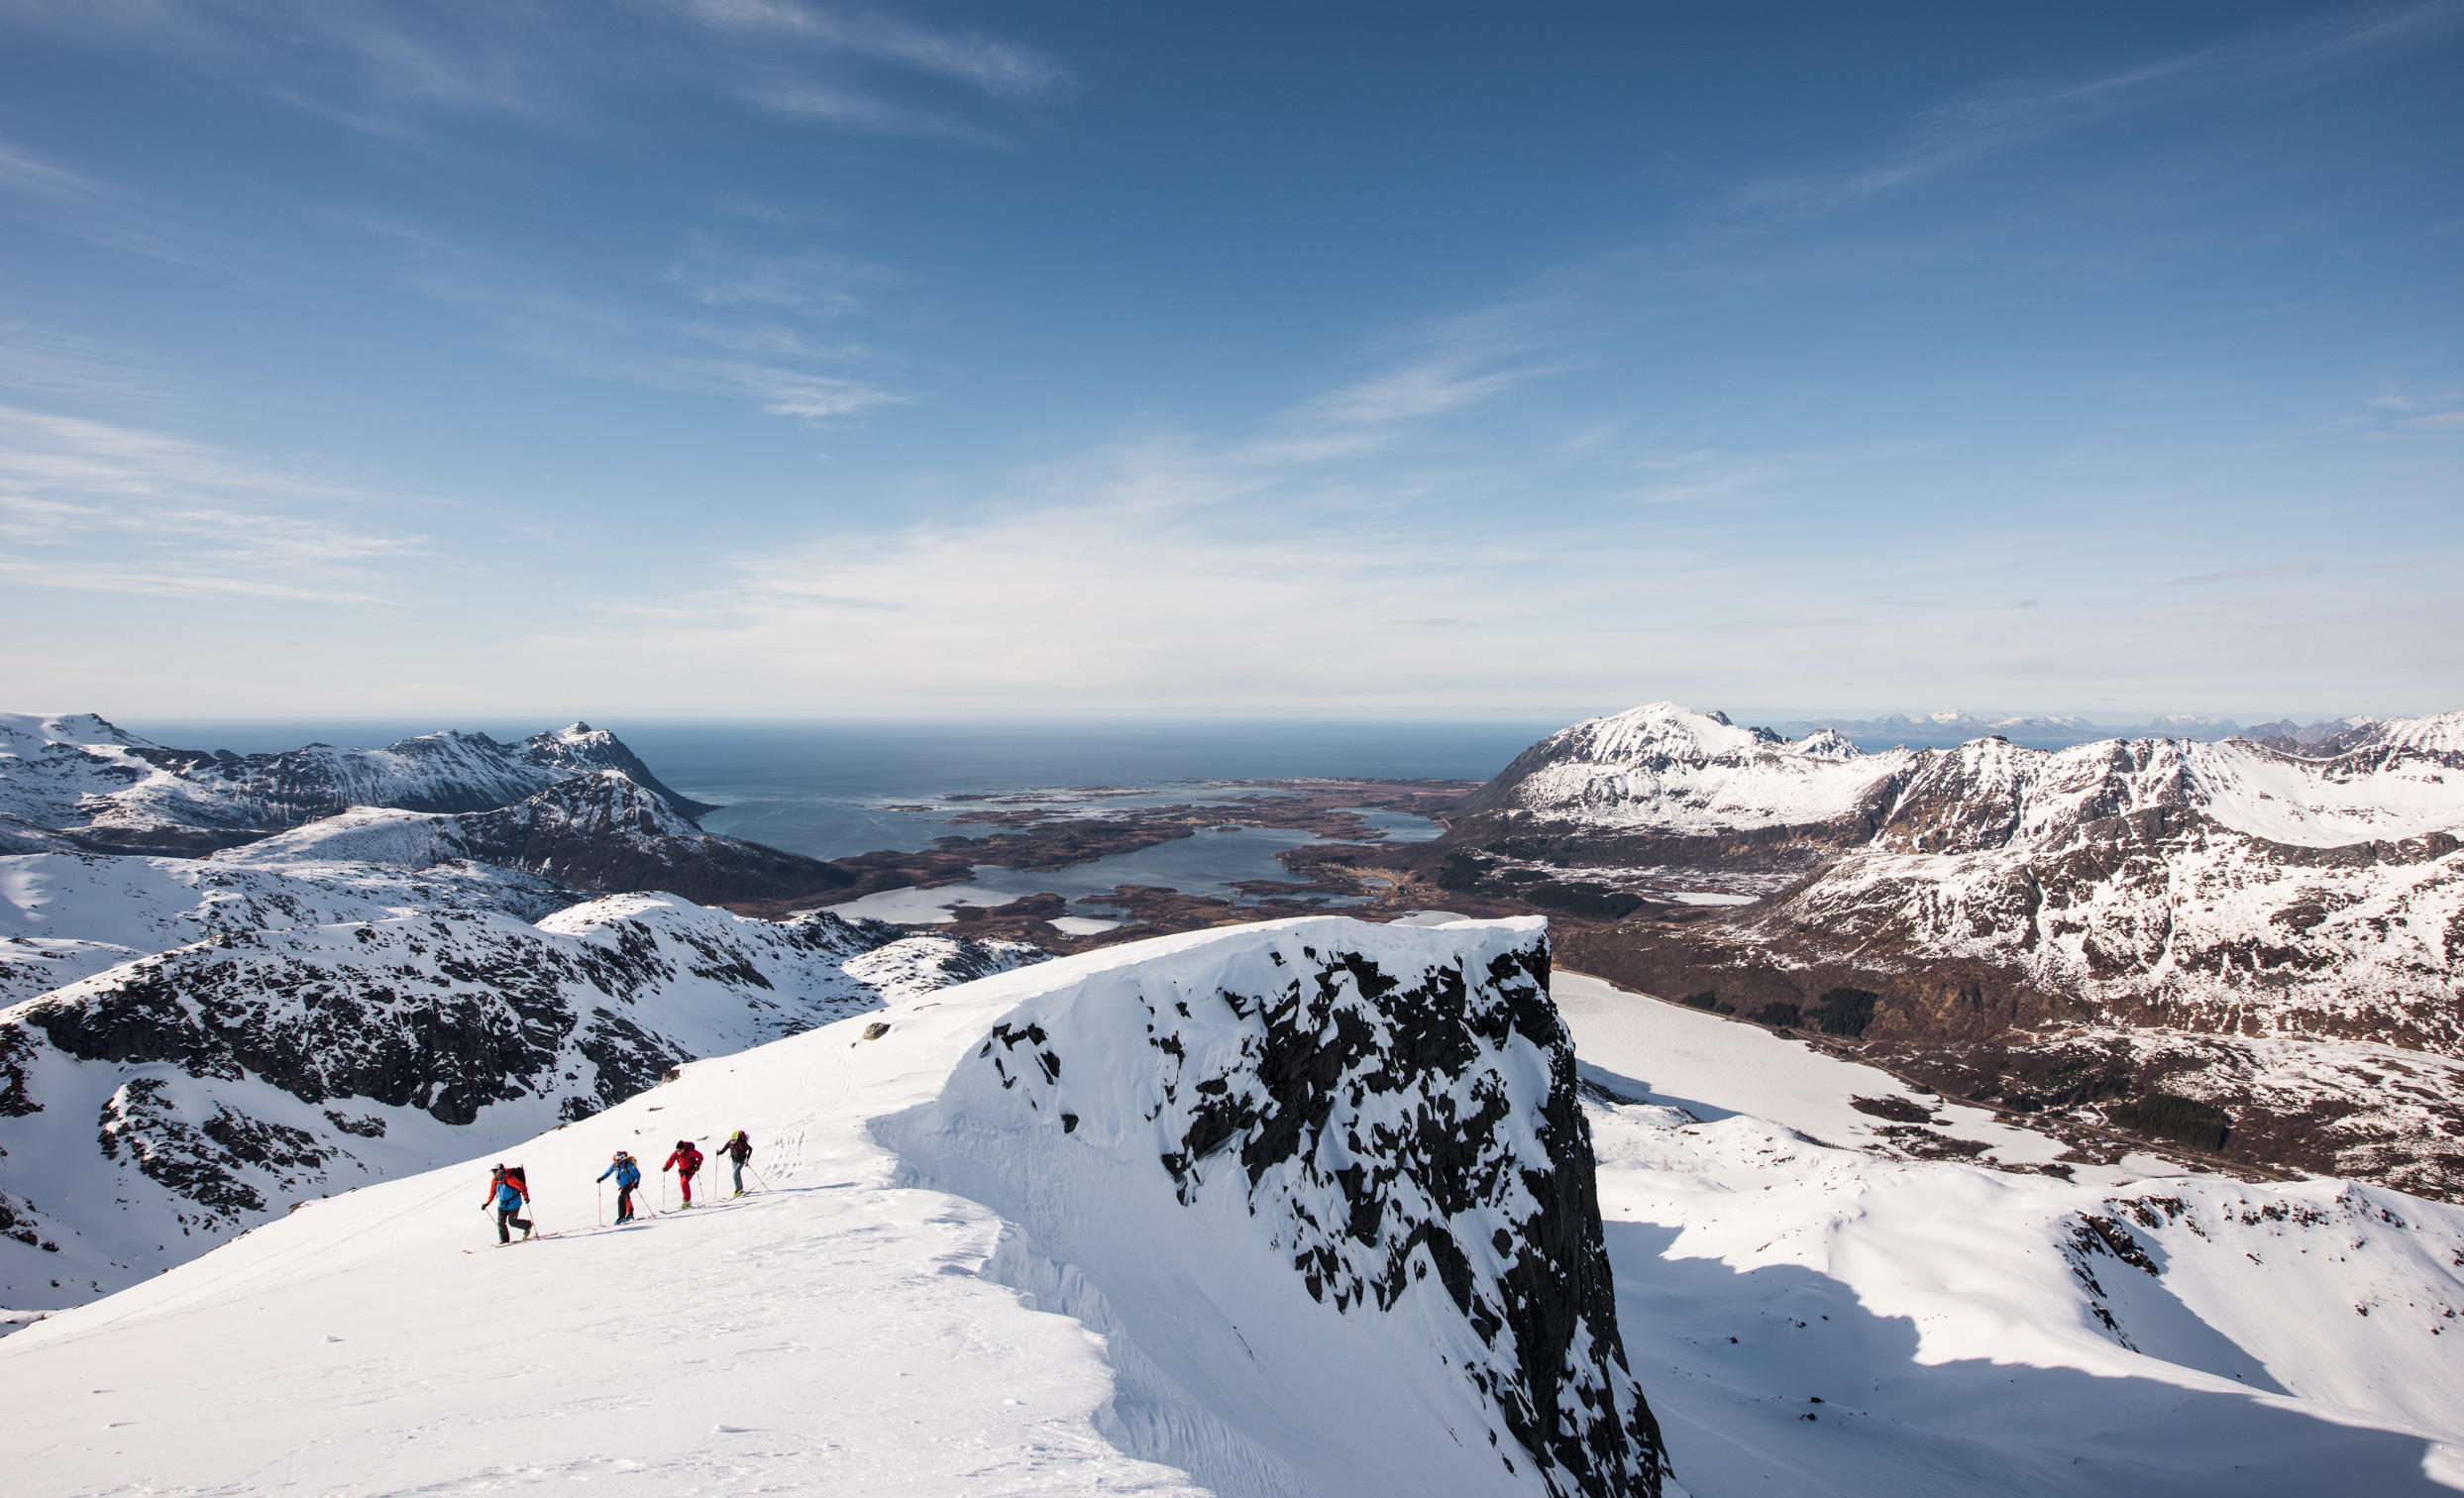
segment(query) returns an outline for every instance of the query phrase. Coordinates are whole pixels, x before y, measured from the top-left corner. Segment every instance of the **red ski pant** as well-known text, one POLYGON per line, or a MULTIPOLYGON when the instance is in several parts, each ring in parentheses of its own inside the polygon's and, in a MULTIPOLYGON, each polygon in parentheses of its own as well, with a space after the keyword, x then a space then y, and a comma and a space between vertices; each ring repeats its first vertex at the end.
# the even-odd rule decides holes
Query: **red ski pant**
POLYGON ((680 1170, 679 1175, 680 1188, 683 1202, 690 1204, 693 1197, 693 1182, 696 1172, 692 1170, 680 1170))

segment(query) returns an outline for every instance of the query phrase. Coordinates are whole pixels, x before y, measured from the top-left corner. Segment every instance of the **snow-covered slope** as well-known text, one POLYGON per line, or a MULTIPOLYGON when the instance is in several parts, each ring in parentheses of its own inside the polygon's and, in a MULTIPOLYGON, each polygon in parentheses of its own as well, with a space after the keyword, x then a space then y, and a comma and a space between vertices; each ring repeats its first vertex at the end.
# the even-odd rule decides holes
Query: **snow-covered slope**
POLYGON ((2180 1175, 2145 1157, 2049 1177, 2038 1162, 2059 1145, 1798 1043, 1561 972, 1555 994, 1596 1090, 1591 1125, 1626 1345, 1665 1430, 1677 1475, 1695 1494, 1954 1495, 2422 1493, 2464 1488, 2464 1210, 2336 1180, 2268 1187, 2211 1175, 2180 1175), (1923 1133, 1935 1155, 1967 1151, 2004 1167, 1905 1157, 1923 1133))
MULTIPOLYGON (((198 926, 188 943, 123 963, 0 1011, 0 1145, 11 1165, 0 1193, 0 1304, 61 1306, 161 1271, 300 1200, 417 1169, 592 1113, 640 1092, 680 1059, 723 1053, 1040 955, 1017 944, 964 943, 817 913, 787 922, 755 921, 666 896, 619 895, 556 910, 532 924, 507 910, 542 895, 478 871, 392 882, 356 865, 201 875, 206 897, 157 926, 198 926)), ((18 888, 62 888, 56 868, 18 874, 18 888)), ((151 863, 139 865, 194 899, 198 890, 151 863)), ((47 855, 71 873, 108 874, 80 861, 47 855)))
MULTIPOLYGON (((1373 964, 1407 991, 1429 973, 1522 941, 1485 924, 1365 936, 1327 918, 1162 938, 953 988, 746 1053, 685 1066, 678 1081, 503 1153, 529 1168, 546 1240, 497 1251, 479 1208, 485 1161, 316 1202, 190 1265, 0 1340, 0 1471, 38 1493, 310 1491, 338 1495, 602 1488, 628 1493, 1147 1494, 1375 1498, 1550 1491, 1498 1426, 1457 1352, 1493 1365, 1434 1264, 1390 1308, 1314 1298, 1287 1248, 1392 1164, 1390 1206, 1452 1167, 1321 1130, 1316 1150, 1250 1171, 1246 1156, 1271 1130, 1236 1130, 1187 1193, 1161 1157, 1192 1111, 1160 1091, 1178 1069, 1146 1036, 1144 1013, 1232 1097, 1280 1090, 1218 991, 1257 997, 1314 972, 1335 982, 1328 1012, 1358 1011, 1368 987, 1317 963, 1372 938, 1393 943, 1373 964), (757 1195, 602 1231, 591 1181, 617 1146, 644 1154, 744 1126, 756 1140, 757 1195), (1023 1064, 1004 1090, 983 1047, 1023 1064)), ((1789 1041, 1560 974, 1555 987, 1581 1065, 1622 1347, 1666 1436, 1676 1493, 1870 1498, 2423 1495, 2464 1488, 2462 1212, 2334 1181, 2276 1187, 2083 1166, 2078 1181, 1892 1153, 1889 1126, 1987 1139, 1992 1124, 1789 1041), (1883 1124, 1857 1101, 1936 1113, 1938 1125, 1883 1124)), ((1472 1061, 1519 1108, 1528 1054, 1512 1038, 1472 1061)), ((1406 1209, 1337 1248, 1360 1259, 1418 1220, 1406 1209)), ((1440 1097, 1411 1066, 1362 1100, 1440 1097)), ((1989 1156, 2031 1152, 2005 1129, 1989 1156)))
POLYGON ((142 956, 198 941, 216 933, 389 918, 430 910, 491 910, 532 920, 584 898, 552 881, 507 870, 466 863, 434 864, 416 871, 374 864, 325 862, 236 866, 217 860, 132 857, 72 852, 0 857, 0 1008, 142 956))
POLYGON ((1698 713, 1666 701, 1566 727, 1532 747, 1464 804, 1465 813, 1506 812, 1542 819, 1677 836, 1717 836, 1738 830, 1820 825, 1859 818, 1914 760, 1906 750, 1867 756, 1838 733, 1821 729, 1792 744, 1766 730, 1737 727, 1722 712, 1698 713))
POLYGON ((68 847, 194 854, 247 841, 254 835, 365 805, 438 812, 482 811, 510 805, 570 778, 609 770, 621 772, 687 819, 712 808, 671 791, 612 734, 578 723, 509 745, 476 733, 438 732, 368 750, 315 744, 282 753, 251 755, 173 749, 151 743, 89 713, 50 717, 0 713, 0 851, 29 852, 68 847))
POLYGON ((703 831, 622 771, 601 769, 561 780, 511 805, 487 811, 441 813, 359 806, 214 856, 217 863, 246 867, 349 860, 418 870, 452 860, 469 860, 550 877, 575 888, 603 891, 666 890, 704 902, 794 899, 843 889, 855 876, 829 863, 703 831))
POLYGON ((196 1263, 0 1341, 0 1464, 35 1486, 375 1493, 595 1480, 631 1492, 782 1492, 1640 1495, 1660 1491, 1648 1416, 1619 1353, 1569 1049, 1539 987, 1536 922, 1428 931, 1321 918, 1169 937, 985 980, 744 1054, 685 1067, 679 1081, 519 1147, 549 1240, 495 1252, 477 1209, 484 1174, 465 1167, 318 1202, 196 1263), (763 1195, 600 1233, 591 1179, 618 1145, 649 1155, 682 1133, 711 1139, 739 1126, 753 1134, 763 1195), (1364 1041, 1321 1069, 1305 1041, 1312 1022, 1364 1041), (104 1439, 68 1388, 113 1390, 104 1439), (1023 1215, 930 1182, 957 1173, 1023 1215), (1447 1115, 1479 1121, 1459 1145, 1441 1148, 1447 1115), (1031 1074, 1005 1090, 985 1045, 1031 1074))

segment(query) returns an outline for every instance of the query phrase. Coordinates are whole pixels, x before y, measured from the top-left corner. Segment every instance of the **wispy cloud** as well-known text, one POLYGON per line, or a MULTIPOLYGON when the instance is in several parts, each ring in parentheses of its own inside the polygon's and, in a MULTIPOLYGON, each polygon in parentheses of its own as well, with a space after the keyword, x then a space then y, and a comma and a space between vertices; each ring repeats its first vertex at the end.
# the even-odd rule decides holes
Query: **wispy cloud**
POLYGON ((561 99, 559 79, 597 59, 592 28, 569 26, 565 11, 537 0, 496 0, 483 8, 351 0, 93 0, 70 6, 49 5, 42 0, 0 0, 0 20, 93 46, 147 53, 230 87, 258 92, 358 128, 398 135, 410 115, 434 111, 525 115, 543 113, 561 99))
POLYGON ((690 299, 704 306, 784 309, 809 315, 842 316, 864 312, 866 305, 853 286, 893 279, 888 271, 828 253, 808 250, 783 254, 744 250, 698 234, 661 275, 690 299))
POLYGON ((846 86, 805 81, 773 82, 751 84, 739 90, 742 97, 759 108, 788 118, 836 124, 885 135, 937 138, 988 147, 1006 147, 1009 143, 1001 135, 944 112, 900 104, 846 86))
POLYGON ((1555 310, 1539 302, 1509 302, 1439 320, 1410 331, 1401 341, 1406 351, 1376 369, 1282 412, 1260 435, 1237 450, 1251 463, 1310 463, 1362 455, 1391 445, 1405 430, 1436 418, 1460 415, 1530 383, 1581 367, 1579 361, 1548 348, 1552 338, 1542 328, 1555 310))
POLYGON ((418 293, 491 327, 502 344, 568 375, 680 393, 749 401, 768 413, 818 422, 912 402, 913 394, 890 388, 869 374, 886 360, 863 342, 842 338, 816 339, 784 319, 830 325, 865 310, 852 284, 889 285, 898 279, 891 271, 820 252, 755 253, 699 236, 654 276, 706 315, 670 319, 613 291, 595 297, 538 283, 520 269, 454 241, 431 251, 427 235, 380 224, 371 231, 420 248, 420 264, 402 270, 403 282, 418 293), (738 323, 726 317, 736 312, 765 314, 738 323))
POLYGON ((108 342, 22 321, 0 322, 0 388, 51 395, 119 401, 161 399, 170 387, 153 361, 141 352, 108 342))
POLYGON ((961 87, 977 99, 1015 106, 1054 100, 1072 83, 1062 62, 1037 49, 978 31, 937 28, 870 10, 828 7, 788 0, 627 0, 620 4, 580 5, 544 0, 491 0, 480 6, 445 0, 0 0, 0 23, 100 47, 144 53, 231 87, 256 91, 360 130, 394 136, 415 134, 429 120, 476 115, 548 119, 574 117, 651 86, 683 82, 731 94, 779 115, 883 132, 990 141, 992 134, 943 111, 908 105, 850 83, 849 72, 961 87))
POLYGON ((915 70, 965 84, 995 96, 1022 100, 1046 98, 1066 88, 1073 79, 1059 60, 1038 50, 977 32, 933 30, 884 15, 810 5, 794 0, 682 0, 681 11, 712 29, 775 41, 783 39, 915 70))
POLYGON ((1732 206, 1744 209, 1815 211, 1844 207, 1895 191, 2042 139, 2124 115, 2197 98, 2288 91, 2306 87, 2464 28, 2464 0, 2432 0, 2422 4, 2340 15, 2097 75, 2066 80, 2012 80, 1969 93, 1935 109, 1895 147, 1876 160, 1823 173, 1768 178, 1749 184, 1734 196, 1732 206))
POLYGON ((724 361, 682 361, 670 368, 676 387, 752 398, 766 413, 821 421, 849 416, 878 407, 911 403, 911 397, 879 388, 860 379, 820 374, 757 363, 724 361))
POLYGON ((22 147, 0 141, 0 211, 88 242, 174 264, 197 265, 198 256, 175 242, 175 236, 144 212, 126 195, 96 177, 69 168, 22 147))
POLYGON ((368 600, 373 582, 371 565, 424 550, 421 536, 367 527, 364 520, 375 497, 307 474, 252 463, 205 445, 157 432, 0 405, 0 570, 20 582, 72 589, 368 600))
POLYGON ((1066 68, 1030 48, 972 32, 945 32, 889 18, 773 0, 634 0, 621 6, 582 7, 545 0, 493 0, 485 6, 375 0, 93 0, 74 6, 0 0, 0 18, 95 44, 147 51, 236 87, 247 87, 355 127, 390 135, 408 132, 420 117, 480 114, 539 117, 569 115, 653 77, 712 85, 778 113, 900 133, 990 138, 958 121, 872 97, 841 78, 816 80, 797 72, 814 62, 956 82, 997 100, 1023 101, 1049 97, 1068 82, 1066 68))

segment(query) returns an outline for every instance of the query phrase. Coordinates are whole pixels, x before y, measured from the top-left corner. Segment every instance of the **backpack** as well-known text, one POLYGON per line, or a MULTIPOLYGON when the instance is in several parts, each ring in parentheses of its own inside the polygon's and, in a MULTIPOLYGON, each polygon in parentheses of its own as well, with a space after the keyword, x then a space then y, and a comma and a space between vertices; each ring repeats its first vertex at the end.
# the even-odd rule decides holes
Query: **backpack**
POLYGON ((629 1156, 619 1163, 616 1178, 619 1188, 630 1188, 640 1185, 641 1175, 637 1163, 629 1156))
POLYGON ((496 1183, 510 1184, 526 1201, 528 1196, 524 1166, 515 1165, 506 1167, 495 1174, 496 1183))

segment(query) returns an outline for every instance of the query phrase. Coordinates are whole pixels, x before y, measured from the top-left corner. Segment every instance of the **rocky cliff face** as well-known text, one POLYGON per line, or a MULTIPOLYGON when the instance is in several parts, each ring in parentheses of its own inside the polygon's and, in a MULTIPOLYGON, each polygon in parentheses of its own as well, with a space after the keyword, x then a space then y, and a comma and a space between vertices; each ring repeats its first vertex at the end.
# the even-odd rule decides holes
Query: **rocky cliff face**
POLYGON ((742 1049, 909 995, 1040 957, 1032 947, 904 937, 894 928, 816 914, 786 922, 754 921, 665 896, 626 895, 571 906, 533 923, 496 910, 442 907, 327 924, 256 926, 223 920, 202 939, 111 968, 0 1012, 0 1150, 10 1161, 0 1222, 0 1301, 15 1307, 63 1305, 150 1275, 280 1211, 285 1204, 455 1159, 589 1115, 644 1090, 680 1060, 742 1049))
MULTIPOLYGON (((1433 931, 1317 919, 1250 927, 1238 943, 1210 932, 1203 962, 1173 962, 1162 942, 1136 967, 1025 1003, 1004 1018, 952 1077, 940 1105, 891 1130, 898 1148, 962 1175, 961 1187, 1064 1241, 1080 1235, 1034 1161, 1048 1151, 1061 1174, 1102 1169, 1118 1211, 1180 1214, 1209 1240, 1231 1231, 1325 1314, 1434 1338, 1488 1431, 1455 1429, 1464 1461, 1536 1476, 1551 1494, 1657 1494, 1665 1467, 1660 1434, 1628 1367, 1619 1334, 1570 1041, 1548 996, 1549 952, 1538 920, 1433 931), (1016 1147, 1018 1167, 986 1168, 1016 1147), (988 1130, 1018 1140, 989 1150, 988 1130)), ((1107 1279, 1098 1247, 1082 1263, 1136 1338, 1171 1333, 1136 1325, 1143 1267, 1107 1279)), ((1184 1230, 1167 1220, 1158 1243, 1184 1230)))
MULTIPOLYGON (((2464 1046, 2464 713, 2363 725, 2289 753, 2241 741, 2116 740, 2045 753, 1991 737, 1947 749, 1859 758, 1855 814, 1788 826, 1797 862, 1779 866, 1766 902, 1723 913, 1641 905, 1614 928, 1568 932, 1569 961, 1773 1023, 1826 1025, 1840 1042, 1891 1047, 1904 1071, 2008 1107, 2074 1109, 2085 1123, 2128 1126, 2138 1097, 2180 1097, 2239 1122, 2212 1142, 2251 1161, 2343 1169, 2445 1195, 2464 1191, 2464 1143, 2404 1099, 2363 1086, 2326 1120, 2321 1082, 2371 1064, 2302 1046, 2371 1046, 2439 1074, 2464 1046), (2221 1048, 2173 1043, 2196 1035, 2289 1043, 2221 1048), (1837 991, 1866 996, 1845 1009, 1829 1001, 1837 991)), ((1546 742, 1483 793, 1491 817, 1462 829, 1495 855, 1476 888, 1510 889, 1511 857, 1540 849, 1556 860, 1626 868, 1736 867, 1738 850, 1719 841, 1772 828, 1818 774, 1783 746, 1727 743, 1728 758, 1599 753, 1616 736, 1581 724, 1546 742)), ((1661 727, 1627 741, 1661 743, 1694 718, 1661 706, 1637 710, 1661 727)))

